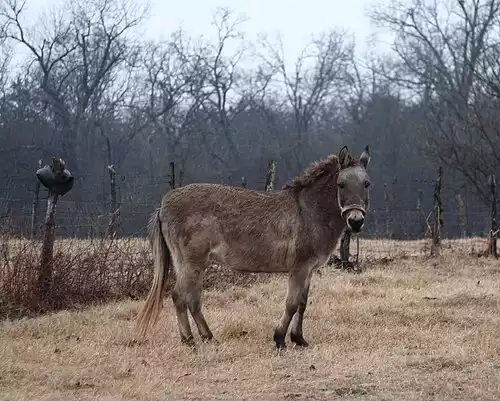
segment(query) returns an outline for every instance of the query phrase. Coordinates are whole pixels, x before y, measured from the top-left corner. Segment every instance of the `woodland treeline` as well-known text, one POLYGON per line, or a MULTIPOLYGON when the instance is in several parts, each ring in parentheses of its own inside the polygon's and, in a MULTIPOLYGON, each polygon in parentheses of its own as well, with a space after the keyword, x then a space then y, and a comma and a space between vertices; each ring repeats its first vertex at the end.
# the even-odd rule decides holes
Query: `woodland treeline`
MULTIPOLYGON (((0 11, 1 40, 0 97, 0 216, 3 228, 28 233, 38 159, 49 164, 51 156, 62 157, 75 178, 74 189, 58 203, 58 233, 65 235, 100 234, 115 206, 120 207, 119 235, 143 234, 148 216, 169 186, 170 162, 175 164, 177 185, 203 181, 240 185, 243 176, 249 188, 263 189, 266 165, 271 158, 277 161, 277 188, 314 161, 347 146, 357 155, 369 143, 372 155, 371 219, 366 234, 402 238, 423 236, 433 203, 433 187, 439 165, 443 166, 444 234, 449 237, 489 230, 489 176, 500 167, 500 0, 414 1, 385 1, 374 4, 369 18, 394 34, 395 40, 384 54, 357 55, 352 34, 336 27, 315 36, 296 60, 290 60, 277 38, 264 37, 251 41, 242 33, 246 21, 234 10, 215 9, 208 39, 192 36, 177 27, 165 27, 172 34, 164 41, 146 41, 140 33, 147 22, 147 10, 134 0, 94 0, 67 3, 58 10, 47 11, 37 24, 27 25, 24 14, 31 1, 2 0, 0 11), (116 171, 117 200, 111 201, 110 170, 116 171)), ((42 188, 41 214, 46 194, 42 188)))

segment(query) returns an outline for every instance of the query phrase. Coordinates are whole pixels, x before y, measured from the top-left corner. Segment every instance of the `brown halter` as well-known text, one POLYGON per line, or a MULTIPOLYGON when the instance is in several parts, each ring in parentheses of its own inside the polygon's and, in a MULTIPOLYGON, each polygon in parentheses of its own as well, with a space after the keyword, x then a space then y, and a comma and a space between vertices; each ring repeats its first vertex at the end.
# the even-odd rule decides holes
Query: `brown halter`
POLYGON ((364 215, 362 216, 366 216, 366 208, 361 205, 357 204, 353 204, 345 206, 340 205, 340 196, 339 189, 337 182, 338 176, 340 172, 340 170, 336 173, 335 178, 335 183, 337 187, 337 198, 339 209, 340 209, 341 217, 345 217, 344 216, 348 211, 353 210, 358 210, 364 215))
POLYGON ((342 207, 339 202, 339 207, 341 212, 341 216, 344 217, 345 213, 351 210, 359 210, 363 215, 364 217, 366 214, 366 210, 363 206, 355 204, 353 204, 346 206, 342 207))

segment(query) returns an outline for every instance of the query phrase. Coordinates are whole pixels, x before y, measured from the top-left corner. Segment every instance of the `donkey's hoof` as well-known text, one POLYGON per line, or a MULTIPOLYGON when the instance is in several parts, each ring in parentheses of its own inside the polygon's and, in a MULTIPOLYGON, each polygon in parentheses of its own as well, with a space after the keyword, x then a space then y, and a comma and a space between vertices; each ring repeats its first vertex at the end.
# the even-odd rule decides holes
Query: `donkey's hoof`
POLYGON ((277 331, 275 331, 273 338, 276 344, 276 348, 279 349, 285 349, 286 347, 285 339, 285 335, 280 333, 277 331))
POLYGON ((291 333, 290 336, 291 341, 293 342, 298 346, 304 347, 308 347, 309 345, 309 344, 303 337, 303 335, 302 335, 291 333))
POLYGON ((189 337, 181 337, 181 343, 188 346, 193 347, 195 346, 194 338, 191 336, 189 337))
POLYGON ((287 348, 286 343, 280 343, 276 342, 276 349, 279 350, 286 350, 287 348))
POLYGON ((215 337, 211 336, 201 336, 201 339, 203 343, 206 343, 219 344, 219 342, 215 337))

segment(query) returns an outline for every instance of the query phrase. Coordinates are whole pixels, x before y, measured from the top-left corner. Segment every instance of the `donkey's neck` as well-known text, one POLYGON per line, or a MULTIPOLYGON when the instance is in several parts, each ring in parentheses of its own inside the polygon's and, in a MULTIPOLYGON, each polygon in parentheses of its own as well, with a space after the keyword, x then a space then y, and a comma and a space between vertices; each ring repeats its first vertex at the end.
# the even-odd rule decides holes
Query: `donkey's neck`
POLYGON ((300 196, 304 211, 307 213, 307 217, 315 224, 318 230, 324 231, 324 235, 328 237, 331 235, 335 236, 343 230, 344 226, 343 220, 337 198, 337 189, 335 184, 335 180, 330 177, 320 180, 310 187, 302 189, 300 196))

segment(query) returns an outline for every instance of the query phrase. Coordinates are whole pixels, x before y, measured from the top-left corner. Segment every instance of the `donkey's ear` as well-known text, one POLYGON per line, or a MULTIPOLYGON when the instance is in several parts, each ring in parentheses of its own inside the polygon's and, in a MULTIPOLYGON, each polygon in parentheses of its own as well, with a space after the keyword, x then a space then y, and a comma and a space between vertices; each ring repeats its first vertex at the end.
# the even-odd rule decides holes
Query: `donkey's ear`
POLYGON ((351 157, 347 146, 343 146, 340 151, 338 157, 340 166, 343 168, 347 166, 349 164, 351 157))
POLYGON ((361 165, 366 169, 371 159, 370 151, 369 149, 369 145, 367 145, 363 151, 359 159, 361 165))

